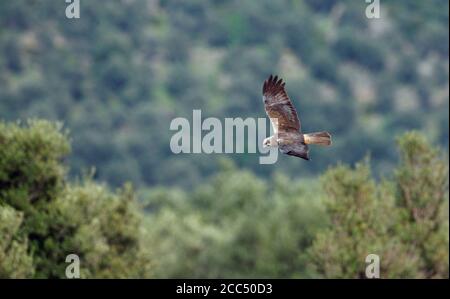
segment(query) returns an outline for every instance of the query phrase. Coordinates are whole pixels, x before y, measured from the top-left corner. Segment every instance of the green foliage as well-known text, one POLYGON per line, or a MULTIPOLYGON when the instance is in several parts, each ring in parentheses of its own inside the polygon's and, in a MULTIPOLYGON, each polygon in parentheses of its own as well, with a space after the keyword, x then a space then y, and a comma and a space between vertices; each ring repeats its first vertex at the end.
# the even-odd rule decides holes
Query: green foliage
POLYGON ((276 177, 272 186, 248 172, 232 168, 223 170, 208 182, 189 194, 179 191, 154 192, 149 197, 146 205, 150 212, 147 221, 150 245, 154 254, 156 277, 207 277, 212 278, 225 277, 230 278, 255 277, 297 277, 307 275, 307 261, 303 249, 310 245, 315 232, 324 224, 324 216, 317 197, 308 196, 306 185, 290 184, 288 177, 276 177))
POLYGON ((379 71, 383 69, 384 57, 381 46, 376 43, 376 41, 367 40, 366 37, 359 36, 355 36, 353 31, 344 31, 338 38, 334 45, 334 49, 336 53, 339 58, 345 61, 352 61, 357 63, 367 68, 372 71, 379 71))
POLYGON ((68 254, 77 254, 81 261, 81 274, 83 278, 94 277, 145 277, 149 275, 149 261, 141 246, 143 233, 140 228, 140 215, 134 203, 134 197, 131 188, 127 187, 115 194, 87 179, 84 183, 74 185, 66 182, 65 169, 61 161, 69 151, 69 145, 66 135, 60 132, 62 126, 44 121, 31 121, 24 127, 17 124, 0 123, 0 277, 27 277, 48 278, 65 277, 65 259, 68 254))
POLYGON ((294 180, 279 172, 269 180, 259 178, 249 171, 237 169, 232 160, 221 160, 221 171, 191 191, 158 187, 142 190, 142 205, 137 205, 134 192, 129 184, 113 193, 88 177, 76 183, 67 182, 63 158, 70 150, 66 135, 61 133, 61 126, 44 121, 32 121, 25 125, 2 123, 0 127, 0 187, 0 278, 65 278, 65 259, 68 254, 76 254, 80 257, 81 278, 139 278, 143 277, 196 278, 303 278, 308 277, 365 278, 365 256, 376 253, 381 259, 381 278, 448 278, 448 212, 448 160, 418 133, 407 133, 399 139, 400 162, 392 177, 386 177, 379 182, 372 178, 368 160, 356 164, 354 169, 342 164, 329 169, 319 181, 310 179, 294 180), (146 213, 142 220, 141 209, 146 213))
POLYGON ((193 188, 218 169, 218 156, 211 157, 208 163, 200 163, 193 154, 178 161, 167 149, 170 121, 177 116, 190 117, 193 109, 201 108, 205 115, 219 117, 264 117, 265 113, 260 101, 262 81, 272 72, 286 79, 288 92, 298 110, 305 131, 329 130, 336 138, 332 150, 312 149, 314 162, 305 167, 295 159, 281 159, 277 165, 259 172, 256 155, 233 155, 233 160, 238 166, 253 170, 266 179, 278 171, 283 171, 295 178, 313 177, 323 172, 337 159, 348 164, 356 163, 369 152, 373 158, 375 175, 391 170, 395 164, 394 136, 410 129, 427 130, 432 141, 448 147, 448 18, 448 0, 383 2, 381 20, 366 19, 364 1, 261 0, 249 1, 191 1, 185 4, 175 0, 155 1, 85 1, 81 6, 81 19, 69 22, 64 14, 65 2, 16 0, 0 2, 0 118, 10 121, 35 117, 64 121, 73 132, 73 154, 69 160, 71 174, 77 175, 93 166, 97 169, 96 177, 116 187, 128 180, 140 187, 163 185, 193 188), (186 169, 194 173, 186 178, 178 175, 186 169), (166 165, 170 171, 161 171, 159 165, 166 165))
POLYGON ((62 189, 65 170, 60 161, 69 151, 69 145, 65 136, 59 132, 61 125, 42 121, 31 121, 27 123, 28 129, 24 129, 15 124, 0 123, 0 203, 9 205, 25 213, 24 226, 25 233, 35 235, 44 235, 48 233, 50 223, 44 219, 51 218, 50 212, 47 208, 47 203, 52 201, 62 189))
POLYGON ((368 163, 358 164, 354 170, 344 165, 330 170, 324 176, 323 180, 328 197, 326 207, 331 218, 332 226, 318 235, 310 251, 312 260, 318 272, 325 277, 364 278, 365 274, 364 262, 367 255, 376 253, 381 258, 381 277, 386 278, 441 278, 448 277, 448 218, 443 217, 444 204, 448 199, 448 162, 442 158, 441 153, 435 149, 418 133, 407 133, 399 139, 401 161, 396 171, 392 183, 385 182, 378 184, 371 178, 368 163))
MULTIPOLYGON (((150 261, 147 253, 143 251, 142 242, 143 232, 140 225, 140 216, 134 201, 133 191, 127 186, 116 194, 111 193, 104 187, 89 181, 81 185, 68 186, 64 192, 55 202, 55 207, 58 212, 59 222, 57 242, 46 243, 48 250, 54 256, 59 256, 57 260, 63 259, 68 252, 75 253, 81 258, 81 277, 86 278, 144 278, 150 276, 150 261)), ((52 269, 52 275, 58 276, 58 273, 64 273, 65 264, 61 264, 61 268, 54 265, 49 265, 52 269)))
POLYGON ((146 222, 150 244, 155 262, 155 276, 160 277, 207 277, 212 278, 227 277, 292 277, 366 278, 366 257, 370 254, 377 254, 381 260, 380 274, 382 278, 438 278, 448 277, 448 214, 443 214, 448 198, 448 161, 418 133, 407 133, 399 139, 400 162, 393 176, 383 178, 380 183, 372 177, 369 160, 355 164, 355 169, 342 164, 328 170, 321 179, 321 185, 313 181, 294 181, 284 175, 277 174, 271 181, 263 181, 246 171, 238 171, 231 163, 222 163, 222 171, 190 193, 180 190, 165 190, 161 188, 149 191, 145 196, 145 205, 148 215, 146 222))
POLYGON ((23 220, 22 214, 7 206, 0 206, 0 278, 28 278, 33 276, 34 270, 32 257, 28 252, 28 244, 27 239, 21 238, 18 232, 23 220))
POLYGON ((364 277, 364 257, 371 252, 381 255, 381 277, 448 277, 448 214, 442 212, 448 206, 447 161, 417 133, 408 133, 399 140, 400 162, 393 146, 396 137, 413 128, 425 132, 427 140, 448 149, 448 60, 448 0, 419 1, 383 1, 380 21, 365 18, 366 3, 347 0, 176 1, 82 1, 81 19, 71 22, 64 16, 65 2, 16 0, 0 2, 0 212, 0 277, 64 277, 65 257, 72 252, 81 256, 81 277, 364 277), (335 138, 332 148, 313 148, 311 164, 285 155, 268 168, 257 164, 257 155, 227 155, 234 163, 221 163, 218 155, 173 155, 168 149, 170 120, 179 116, 190 118, 194 109, 202 109, 204 117, 265 117, 261 99, 261 82, 271 73, 278 74, 287 80, 287 90, 299 112, 304 131, 329 130, 335 138), (95 178, 117 188, 128 180, 139 187, 145 214, 144 220, 129 186, 113 191, 89 178, 74 183, 67 177, 79 175, 91 167, 97 168, 95 178), (34 120, 24 125, 3 122, 29 118, 61 120, 72 130, 72 150, 60 123, 34 120), (359 162, 369 152, 372 162, 359 162), (314 179, 328 169, 320 183, 314 179))
POLYGON ((396 181, 397 203, 401 209, 400 217, 404 234, 402 241, 414 244, 421 257, 421 275, 430 278, 439 277, 437 278, 448 277, 449 269, 448 218, 445 214, 444 205, 448 198, 448 158, 444 158, 441 152, 431 147, 423 136, 412 131, 398 140, 401 153, 401 162, 395 174, 396 181))

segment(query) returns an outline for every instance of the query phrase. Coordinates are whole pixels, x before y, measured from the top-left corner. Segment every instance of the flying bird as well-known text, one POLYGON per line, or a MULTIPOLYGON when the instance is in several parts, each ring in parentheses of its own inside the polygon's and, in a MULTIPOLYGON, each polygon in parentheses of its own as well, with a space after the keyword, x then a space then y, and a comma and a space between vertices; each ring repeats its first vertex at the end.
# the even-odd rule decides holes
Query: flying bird
POLYGON ((315 144, 325 146, 331 146, 331 135, 325 131, 306 134, 303 134, 301 130, 301 124, 295 108, 285 90, 285 82, 280 78, 271 76, 263 83, 263 99, 266 113, 270 119, 273 129, 274 135, 265 139, 263 143, 263 147, 278 147, 282 153, 302 158, 310 161, 308 144, 315 144))

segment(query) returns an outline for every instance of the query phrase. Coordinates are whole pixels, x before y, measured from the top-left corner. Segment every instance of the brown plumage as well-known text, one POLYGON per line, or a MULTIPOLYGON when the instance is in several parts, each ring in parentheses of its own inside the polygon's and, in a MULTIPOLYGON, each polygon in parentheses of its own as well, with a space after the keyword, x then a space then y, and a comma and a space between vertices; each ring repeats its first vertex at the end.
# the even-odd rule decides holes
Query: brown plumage
POLYGON ((306 134, 301 133, 301 124, 296 110, 285 90, 285 84, 282 79, 271 75, 268 79, 264 81, 263 88, 263 99, 266 112, 271 121, 275 135, 264 140, 264 146, 278 146, 281 152, 309 160, 309 149, 307 144, 331 145, 331 135, 327 132, 321 132, 306 134))

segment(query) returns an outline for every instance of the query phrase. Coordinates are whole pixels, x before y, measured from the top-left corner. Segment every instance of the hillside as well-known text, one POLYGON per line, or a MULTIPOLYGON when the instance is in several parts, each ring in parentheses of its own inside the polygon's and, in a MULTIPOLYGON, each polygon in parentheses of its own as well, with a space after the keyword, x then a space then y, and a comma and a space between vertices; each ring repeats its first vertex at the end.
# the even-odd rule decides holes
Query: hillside
POLYGON ((191 118, 193 109, 201 109, 204 117, 265 117, 261 96, 261 84, 270 73, 279 74, 287 81, 287 89, 299 112, 305 131, 329 130, 334 136, 334 146, 328 149, 314 149, 312 153, 313 162, 307 164, 291 157, 282 157, 276 165, 260 166, 257 162, 258 155, 226 155, 240 167, 249 169, 261 177, 267 177, 277 171, 282 171, 294 178, 314 177, 339 161, 353 163, 370 153, 377 175, 389 172, 397 159, 393 144, 396 135, 411 129, 422 130, 430 140, 448 148, 449 69, 448 0, 435 0, 430 4, 420 1, 381 1, 382 19, 366 19, 364 1, 293 1, 174 1, 81 1, 81 19, 68 20, 64 14, 65 2, 16 0, 0 2, 0 119, 11 121, 36 117, 62 121, 71 132, 73 152, 69 161, 74 175, 78 176, 92 167, 96 167, 96 179, 118 186, 129 180, 138 186, 171 185, 191 188, 218 170, 219 162, 225 155, 191 155, 175 156, 169 151, 170 121, 177 116, 191 118))

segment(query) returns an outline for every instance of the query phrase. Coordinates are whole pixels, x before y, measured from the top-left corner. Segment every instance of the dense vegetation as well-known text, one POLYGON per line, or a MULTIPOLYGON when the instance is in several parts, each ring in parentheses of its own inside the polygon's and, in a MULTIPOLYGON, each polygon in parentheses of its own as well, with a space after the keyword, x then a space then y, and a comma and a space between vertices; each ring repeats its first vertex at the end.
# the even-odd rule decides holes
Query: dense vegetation
POLYGON ((296 178, 319 174, 338 161, 353 163, 371 153, 375 174, 388 173, 398 159, 393 145, 397 134, 410 129, 423 129, 430 140, 448 147, 448 77, 449 71, 448 0, 422 1, 381 1, 382 19, 367 19, 363 0, 202 1, 143 1, 81 1, 81 18, 69 20, 64 16, 66 2, 17 0, 0 2, 0 118, 11 121, 35 117, 63 121, 74 141, 70 163, 73 175, 96 166, 96 177, 117 187, 127 180, 140 187, 157 184, 193 187, 219 168, 220 155, 193 155, 175 156, 168 150, 170 121, 177 116, 191 118, 193 109, 202 109, 204 117, 265 117, 260 95, 262 82, 272 72, 286 78, 288 91, 299 111, 305 131, 329 130, 334 136, 334 146, 329 149, 313 149, 312 156, 314 163, 305 164, 295 159, 282 159, 275 165, 264 167, 257 165, 257 155, 229 155, 240 168, 249 168, 260 176, 268 178, 274 171, 281 170, 296 178))
POLYGON ((80 257, 81 277, 346 277, 365 277, 365 256, 377 253, 381 258, 381 277, 422 277, 431 278, 448 277, 448 160, 418 133, 409 133, 398 140, 401 160, 394 173, 379 184, 370 175, 370 163, 366 161, 357 164, 355 168, 342 165, 329 169, 318 183, 295 181, 278 173, 269 183, 248 171, 238 171, 230 161, 223 161, 221 171, 191 192, 162 188, 150 189, 139 207, 129 185, 114 193, 87 178, 75 183, 67 181, 65 167, 61 162, 70 149, 67 140, 57 126, 44 121, 34 121, 24 126, 0 123, 0 277, 65 277, 65 256, 75 253, 80 257))
POLYGON ((0 1, 0 277, 64 278, 68 253, 80 256, 81 278, 183 277, 364 278, 367 254, 380 255, 381 277, 449 278, 448 152, 449 140, 449 1, 381 1, 381 19, 366 19, 364 0, 305 0, 211 1, 137 0, 81 1, 81 19, 65 18, 66 1, 0 1), (281 75, 287 82, 287 90, 299 112, 304 131, 328 130, 333 136, 333 147, 311 149, 312 162, 281 155, 275 165, 259 165, 257 154, 175 155, 169 150, 171 120, 176 117, 192 118, 192 109, 202 109, 202 117, 266 117, 260 95, 263 80, 271 73, 281 75))
POLYGON ((0 124, 0 277, 30 277, 47 278, 64 277, 66 265, 65 260, 67 254, 76 253, 82 262, 81 277, 144 277, 149 275, 146 256, 142 252, 141 247, 138 211, 134 203, 132 190, 128 186, 114 194, 87 179, 78 183, 68 184, 65 179, 66 168, 61 162, 70 149, 66 136, 60 133, 57 125, 42 121, 32 121, 28 129, 23 129, 14 124, 0 124))

